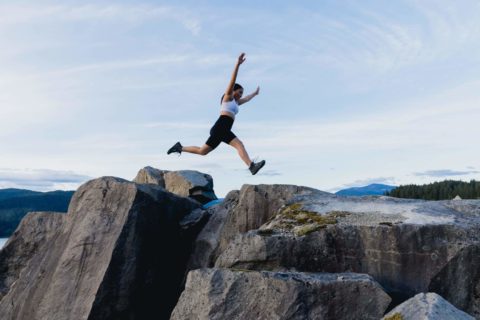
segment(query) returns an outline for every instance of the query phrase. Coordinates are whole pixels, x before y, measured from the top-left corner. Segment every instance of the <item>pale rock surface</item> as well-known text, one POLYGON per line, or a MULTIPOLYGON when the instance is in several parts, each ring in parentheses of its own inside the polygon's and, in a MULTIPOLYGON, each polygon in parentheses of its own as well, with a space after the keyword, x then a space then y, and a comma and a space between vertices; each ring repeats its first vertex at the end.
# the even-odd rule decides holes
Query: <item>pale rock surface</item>
POLYGON ((436 293, 419 293, 412 298, 397 306, 382 318, 382 320, 398 319, 405 320, 474 320, 475 318, 456 308, 436 293))
POLYGON ((197 269, 189 273, 185 290, 171 316, 171 320, 216 320, 227 319, 231 320, 256 319, 271 320, 336 319, 378 319, 382 316, 391 299, 374 280, 367 275, 357 274, 313 274, 289 272, 285 273, 260 272, 220 269, 197 269))
POLYGON ((133 181, 140 184, 155 184, 160 186, 173 193, 183 197, 190 197, 204 204, 217 199, 213 187, 213 178, 209 175, 198 171, 190 170, 169 171, 161 170, 147 166, 139 171, 133 181))
MULTIPOLYGON (((369 274, 384 287, 397 303, 415 295, 433 288, 441 292, 444 297, 451 297, 453 304, 473 314, 478 314, 480 281, 478 259, 472 257, 466 248, 478 248, 480 241, 480 200, 444 201, 430 201, 397 199, 383 196, 341 197, 326 193, 312 192, 290 196, 284 205, 270 215, 270 219, 260 226, 252 223, 250 232, 244 232, 250 228, 230 228, 228 235, 223 234, 221 240, 225 239, 225 245, 220 247, 214 267, 279 271, 292 270, 312 272, 353 272, 369 274), (446 285, 433 287, 433 282, 446 285), (290 214, 283 214, 288 209, 290 214)), ((239 227, 247 224, 238 222, 246 216, 245 209, 237 211, 238 205, 228 214, 227 221, 235 220, 239 227)), ((251 205, 248 217, 262 216, 266 213, 264 207, 251 205)))

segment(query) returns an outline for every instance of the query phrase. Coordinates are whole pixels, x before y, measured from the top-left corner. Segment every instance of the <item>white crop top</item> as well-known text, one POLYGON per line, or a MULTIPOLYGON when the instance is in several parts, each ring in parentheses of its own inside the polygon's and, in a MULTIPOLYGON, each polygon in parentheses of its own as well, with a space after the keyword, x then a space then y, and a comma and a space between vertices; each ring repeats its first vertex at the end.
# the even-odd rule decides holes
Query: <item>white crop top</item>
POLYGON ((231 113, 235 115, 237 114, 239 110, 239 106, 234 98, 232 101, 227 101, 229 102, 222 101, 221 107, 221 111, 226 111, 231 113))

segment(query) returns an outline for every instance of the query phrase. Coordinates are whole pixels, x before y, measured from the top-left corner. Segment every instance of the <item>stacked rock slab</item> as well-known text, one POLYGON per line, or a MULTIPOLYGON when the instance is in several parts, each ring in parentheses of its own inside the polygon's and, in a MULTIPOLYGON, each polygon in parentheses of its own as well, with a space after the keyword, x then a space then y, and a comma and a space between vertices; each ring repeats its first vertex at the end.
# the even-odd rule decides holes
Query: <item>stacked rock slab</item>
MULTIPOLYGON (((260 258, 254 269, 259 272, 243 271, 241 267, 232 266, 228 269, 215 268, 191 271, 183 294, 172 315, 172 319, 351 319, 356 317, 362 319, 377 319, 382 316, 388 305, 390 299, 376 282, 367 275, 355 274, 319 274, 296 272, 263 272, 269 269, 260 258), (368 287, 375 287, 375 292, 368 290, 359 295, 357 279, 368 279, 368 287), (336 295, 342 302, 334 299, 336 295)), ((236 236, 247 234, 249 230, 255 230, 274 218, 280 209, 298 196, 324 196, 329 194, 311 188, 288 185, 244 185, 240 191, 233 191, 228 194, 222 204, 209 209, 210 219, 195 241, 195 248, 190 260, 189 269, 212 267, 235 240, 236 236)))
MULTIPOLYGON (((451 201, 428 201, 396 199, 385 197, 343 197, 322 193, 311 193, 292 197, 284 207, 277 211, 276 216, 256 230, 245 233, 238 232, 235 237, 219 255, 214 266, 218 268, 238 268, 242 269, 280 271, 292 270, 310 272, 353 272, 369 274, 385 288, 395 299, 396 304, 420 292, 435 288, 446 296, 456 296, 450 301, 463 310, 476 315, 480 304, 478 259, 472 257, 480 241, 480 201, 472 200, 462 205, 451 201), (448 286, 432 285, 444 283, 448 279, 448 286)), ((248 215, 237 210, 236 215, 248 215)), ((237 221, 245 218, 236 216, 237 221)), ((254 215, 254 211, 247 214, 254 215)))
POLYGON ((456 308, 436 293, 420 293, 396 307, 387 314, 385 316, 382 320, 396 320, 400 319, 405 320, 416 320, 420 319, 425 320, 474 320, 475 318, 456 308))
POLYGON ((168 317, 178 298, 189 247, 179 236, 179 220, 200 206, 194 200, 177 196, 158 186, 136 184, 119 178, 105 177, 84 183, 74 194, 68 212, 62 221, 51 223, 51 227, 38 228, 31 224, 45 217, 34 214, 24 221, 5 249, 16 244, 32 230, 43 233, 36 238, 46 240, 45 244, 35 242, 38 247, 23 264, 18 277, 0 301, 0 319, 50 319, 148 319, 153 317, 164 320, 168 317))
POLYGON ((198 236, 194 244, 194 249, 190 261, 190 269, 213 267, 218 257, 228 246, 235 237, 248 231, 257 229, 265 223, 275 217, 279 209, 296 196, 311 194, 329 194, 312 188, 292 185, 246 185, 242 186, 241 190, 234 190, 228 193, 222 203, 213 207, 208 209, 210 219, 198 236))
POLYGON ((207 174, 192 170, 187 170, 171 171, 161 170, 147 166, 139 171, 137 175, 133 181, 140 184, 155 184, 160 186, 175 194, 185 197, 190 197, 203 204, 204 204, 217 199, 213 189, 213 180, 211 176, 207 174))
POLYGON ((383 291, 380 286, 367 275, 349 274, 310 274, 289 272, 285 273, 261 272, 247 272, 235 270, 219 269, 199 269, 190 272, 188 278, 185 290, 171 316, 172 320, 194 319, 203 320, 227 319, 231 320, 250 319, 278 320, 329 319, 379 319, 390 302, 390 298, 383 291))

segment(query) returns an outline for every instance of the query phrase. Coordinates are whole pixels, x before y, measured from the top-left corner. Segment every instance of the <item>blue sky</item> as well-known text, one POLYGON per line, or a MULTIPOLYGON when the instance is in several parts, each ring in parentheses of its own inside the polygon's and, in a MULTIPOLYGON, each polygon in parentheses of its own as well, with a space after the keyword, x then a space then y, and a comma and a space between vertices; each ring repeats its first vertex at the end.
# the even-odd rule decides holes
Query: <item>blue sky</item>
POLYGON ((148 165, 167 170, 193 169, 212 174, 219 197, 243 184, 280 183, 303 185, 329 191, 376 182, 393 184, 424 183, 446 179, 480 179, 480 150, 476 145, 480 132, 480 2, 476 1, 281 1, 271 2, 175 1, 0 1, 0 120, 0 188, 16 187, 40 190, 71 189, 91 178, 109 175, 132 179, 140 168, 148 165), (219 100, 227 84, 239 52, 246 52, 247 60, 241 67, 238 79, 248 93, 260 86, 260 95, 240 108, 233 130, 244 143, 251 156, 266 160, 267 164, 257 176, 251 176, 233 148, 224 144, 205 157, 189 154, 166 156, 166 150, 178 140, 187 145, 203 145, 219 112, 219 100))

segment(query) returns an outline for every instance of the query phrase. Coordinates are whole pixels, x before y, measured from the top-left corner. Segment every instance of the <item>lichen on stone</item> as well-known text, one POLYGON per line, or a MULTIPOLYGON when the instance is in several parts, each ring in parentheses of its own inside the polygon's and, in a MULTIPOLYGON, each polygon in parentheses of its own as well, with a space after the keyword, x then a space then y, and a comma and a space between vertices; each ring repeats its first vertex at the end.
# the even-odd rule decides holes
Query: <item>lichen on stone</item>
POLYGON ((404 319, 400 312, 399 314, 398 312, 390 316, 384 318, 384 320, 404 320, 404 319))
POLYGON ((351 213, 344 211, 331 211, 321 215, 320 213, 303 209, 302 204, 300 203, 294 203, 285 207, 281 210, 270 224, 270 226, 267 230, 272 228, 279 229, 291 232, 298 236, 303 236, 321 229, 333 224, 337 224, 338 218, 346 216, 351 213))

